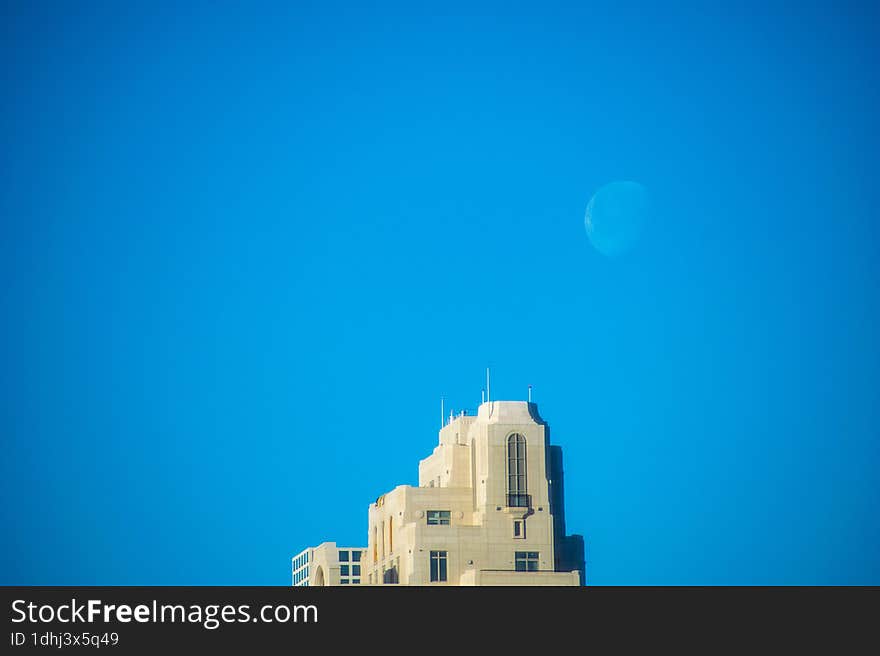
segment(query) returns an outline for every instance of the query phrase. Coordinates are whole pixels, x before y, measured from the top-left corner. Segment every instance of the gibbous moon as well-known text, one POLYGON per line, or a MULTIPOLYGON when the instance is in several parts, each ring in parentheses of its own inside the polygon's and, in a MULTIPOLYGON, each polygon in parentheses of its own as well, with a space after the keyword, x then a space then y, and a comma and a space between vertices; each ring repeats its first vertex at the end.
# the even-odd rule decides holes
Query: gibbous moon
POLYGON ((647 191, 642 185, 631 181, 615 181, 602 186, 593 196, 587 206, 585 216, 585 226, 587 234, 594 248, 605 256, 614 257, 629 251, 635 244, 640 236, 647 218, 649 202, 647 191))

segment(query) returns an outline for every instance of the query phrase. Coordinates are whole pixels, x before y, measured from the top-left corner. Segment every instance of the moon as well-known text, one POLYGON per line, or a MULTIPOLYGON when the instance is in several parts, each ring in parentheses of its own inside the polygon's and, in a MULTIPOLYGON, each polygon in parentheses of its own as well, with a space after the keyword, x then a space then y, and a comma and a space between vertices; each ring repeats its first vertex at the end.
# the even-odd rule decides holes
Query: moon
POLYGON ((616 257, 629 251, 634 247, 642 232, 648 215, 649 201, 647 190, 641 184, 631 181, 614 181, 599 188, 588 203, 585 215, 585 226, 588 237, 594 248, 606 257, 616 257))

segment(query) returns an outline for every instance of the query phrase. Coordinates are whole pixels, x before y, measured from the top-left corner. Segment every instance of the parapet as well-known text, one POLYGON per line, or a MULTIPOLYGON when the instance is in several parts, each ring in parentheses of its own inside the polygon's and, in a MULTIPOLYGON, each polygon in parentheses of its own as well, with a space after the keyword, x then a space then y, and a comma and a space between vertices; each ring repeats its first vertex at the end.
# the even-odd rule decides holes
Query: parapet
POLYGON ((538 413, 537 404, 524 401, 492 401, 484 403, 479 406, 477 418, 478 422, 490 424, 527 424, 532 423, 541 425, 545 424, 538 413))

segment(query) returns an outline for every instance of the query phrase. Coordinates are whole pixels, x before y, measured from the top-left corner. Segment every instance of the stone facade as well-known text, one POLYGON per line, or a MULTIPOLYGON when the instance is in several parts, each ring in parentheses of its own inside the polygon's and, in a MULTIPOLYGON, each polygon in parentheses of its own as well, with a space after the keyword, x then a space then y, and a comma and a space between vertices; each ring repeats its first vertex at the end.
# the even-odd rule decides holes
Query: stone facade
MULTIPOLYGON (((371 503, 368 513, 368 544, 362 555, 360 585, 582 585, 584 564, 582 537, 565 535, 561 449, 549 444, 548 428, 532 402, 492 401, 481 404, 475 417, 462 414, 448 421, 440 430, 438 447, 419 464, 419 487, 400 485, 371 503)), ((333 564, 321 564, 324 585, 334 585, 333 564)), ((314 577, 308 584, 320 584, 314 577)))
POLYGON ((292 586, 317 586, 360 585, 362 580, 361 576, 365 551, 362 547, 339 547, 333 542, 326 542, 314 547, 307 548, 292 558, 292 586))

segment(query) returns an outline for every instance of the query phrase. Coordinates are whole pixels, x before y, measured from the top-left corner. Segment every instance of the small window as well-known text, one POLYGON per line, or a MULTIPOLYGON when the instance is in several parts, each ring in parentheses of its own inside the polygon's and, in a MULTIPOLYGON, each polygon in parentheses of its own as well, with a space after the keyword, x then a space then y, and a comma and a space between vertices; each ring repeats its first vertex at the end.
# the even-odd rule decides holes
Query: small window
POLYGON ((345 585, 349 584, 349 580, 350 579, 344 578, 340 580, 340 585, 345 585))
POLYGON ((513 525, 513 538, 525 538, 525 520, 514 520, 513 525))
POLYGON ((355 562, 360 562, 362 553, 361 551, 353 551, 352 554, 352 561, 355 562))
POLYGON ((450 511, 434 510, 430 510, 426 512, 427 520, 427 525, 450 525, 450 511))
POLYGON ((348 576, 349 574, 349 566, 347 565, 342 565, 340 568, 340 572, 341 576, 348 576))
POLYGON ((352 584, 359 585, 360 583, 361 582, 359 578, 354 578, 356 579, 352 579, 352 584))
POLYGON ((447 551, 430 551, 430 582, 443 582, 447 581, 447 551))
POLYGON ((339 553, 339 561, 342 562, 348 562, 349 560, 349 551, 345 550, 340 550, 339 553))
POLYGON ((361 569, 360 565, 352 565, 351 568, 351 574, 354 576, 359 576, 361 573, 361 569))
POLYGON ((517 551, 515 554, 515 571, 538 571, 538 552, 523 552, 517 551))

